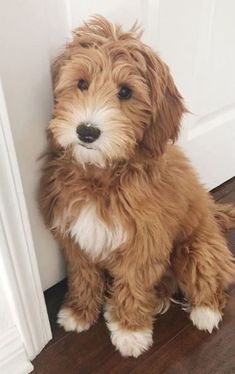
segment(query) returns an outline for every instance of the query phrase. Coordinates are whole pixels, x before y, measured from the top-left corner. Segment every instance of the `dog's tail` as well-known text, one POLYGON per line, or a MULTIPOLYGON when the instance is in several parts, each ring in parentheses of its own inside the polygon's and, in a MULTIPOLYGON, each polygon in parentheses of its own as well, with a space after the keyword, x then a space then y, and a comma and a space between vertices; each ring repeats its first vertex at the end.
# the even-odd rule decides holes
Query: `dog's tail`
POLYGON ((214 215, 220 227, 221 231, 225 232, 233 228, 235 228, 235 206, 231 204, 214 203, 213 210, 214 215))

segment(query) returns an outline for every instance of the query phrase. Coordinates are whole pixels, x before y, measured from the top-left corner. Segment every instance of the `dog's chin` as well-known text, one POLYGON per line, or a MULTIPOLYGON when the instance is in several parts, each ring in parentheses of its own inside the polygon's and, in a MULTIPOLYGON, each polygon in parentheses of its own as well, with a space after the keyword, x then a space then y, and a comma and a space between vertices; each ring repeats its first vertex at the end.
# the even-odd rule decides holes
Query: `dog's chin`
POLYGON ((103 168, 107 165, 107 161, 104 155, 101 150, 90 144, 85 144, 79 143, 73 146, 73 153, 74 159, 85 167, 87 165, 94 165, 98 167, 103 168))
POLYGON ((94 151, 94 147, 91 146, 86 144, 80 143, 78 143, 78 145, 84 148, 89 149, 93 149, 94 151))

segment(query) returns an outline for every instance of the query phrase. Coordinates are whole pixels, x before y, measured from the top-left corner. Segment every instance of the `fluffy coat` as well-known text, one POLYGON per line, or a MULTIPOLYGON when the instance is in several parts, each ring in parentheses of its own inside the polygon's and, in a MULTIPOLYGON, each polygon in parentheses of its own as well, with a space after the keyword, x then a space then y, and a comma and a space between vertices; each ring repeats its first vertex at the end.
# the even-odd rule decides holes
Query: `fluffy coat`
POLYGON ((73 39, 54 63, 53 69, 55 102, 53 117, 48 129, 48 150, 41 180, 39 198, 41 210, 46 224, 63 249, 68 268, 68 294, 59 315, 59 323, 69 330, 84 331, 97 320, 103 304, 105 305, 105 315, 113 343, 122 355, 136 357, 151 346, 154 315, 169 304, 169 300, 177 285, 189 302, 192 322, 200 329, 211 331, 218 326, 226 300, 225 291, 235 276, 234 261, 224 238, 223 231, 232 227, 235 221, 235 212, 230 205, 217 205, 200 184, 187 158, 174 143, 179 133, 181 118, 186 109, 167 67, 151 49, 140 41, 140 30, 135 26, 125 33, 120 26, 111 24, 102 17, 95 17, 82 27, 75 30, 73 39), (76 126, 85 120, 100 127, 102 136, 89 147, 79 144, 76 133, 76 126), (124 84, 132 89, 132 98, 121 103, 117 96, 118 88, 124 84), (76 85, 81 78, 89 83, 89 88, 81 92, 76 85), (174 280, 172 291, 166 280, 169 271, 174 280), (104 272, 109 274, 108 282, 104 272))

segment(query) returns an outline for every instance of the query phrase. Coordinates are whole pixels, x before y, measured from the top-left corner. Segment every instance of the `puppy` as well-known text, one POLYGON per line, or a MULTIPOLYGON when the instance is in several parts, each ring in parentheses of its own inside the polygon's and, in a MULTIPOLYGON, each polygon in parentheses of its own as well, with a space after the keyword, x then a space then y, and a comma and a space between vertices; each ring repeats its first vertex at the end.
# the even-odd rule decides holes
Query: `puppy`
POLYGON ((235 223, 235 212, 231 206, 218 206, 200 184, 189 162, 180 149, 174 145, 179 133, 181 119, 186 110, 181 96, 177 89, 167 66, 151 49, 140 41, 140 33, 137 25, 125 33, 119 25, 113 25, 102 17, 94 17, 82 27, 75 29, 73 39, 54 63, 53 70, 55 103, 52 118, 48 130, 48 150, 40 186, 40 206, 46 224, 63 248, 68 270, 68 293, 58 316, 58 323, 68 331, 73 330, 80 332, 88 329, 97 319, 103 304, 112 342, 123 356, 138 356, 151 346, 154 317, 157 311, 167 308, 171 294, 165 280, 167 274, 173 274, 176 283, 190 304, 190 319, 197 328, 211 333, 221 320, 225 301, 225 292, 235 275, 235 264, 222 232, 235 223), (112 277, 108 289, 108 296, 103 297, 107 286, 103 273, 104 269, 112 277))

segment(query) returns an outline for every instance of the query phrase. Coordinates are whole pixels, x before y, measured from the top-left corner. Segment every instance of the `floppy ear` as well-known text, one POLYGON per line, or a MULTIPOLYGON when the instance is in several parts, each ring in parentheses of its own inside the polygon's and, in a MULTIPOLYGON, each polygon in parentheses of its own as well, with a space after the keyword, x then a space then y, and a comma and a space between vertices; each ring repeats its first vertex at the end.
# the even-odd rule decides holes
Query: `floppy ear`
POLYGON ((187 111, 183 103, 183 100, 179 92, 176 87, 167 65, 160 60, 160 59, 150 48, 146 47, 144 52, 147 68, 147 78, 151 94, 152 114, 152 118, 150 126, 145 131, 141 146, 146 151, 152 156, 158 156, 163 153, 166 145, 170 139, 173 143, 177 140, 180 128, 181 120, 183 113, 187 111))

